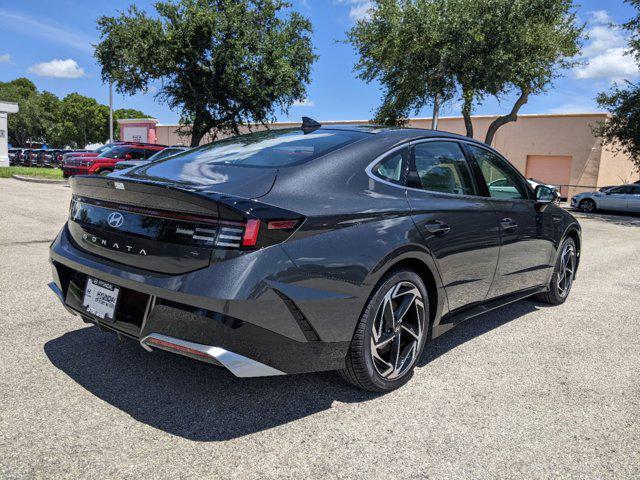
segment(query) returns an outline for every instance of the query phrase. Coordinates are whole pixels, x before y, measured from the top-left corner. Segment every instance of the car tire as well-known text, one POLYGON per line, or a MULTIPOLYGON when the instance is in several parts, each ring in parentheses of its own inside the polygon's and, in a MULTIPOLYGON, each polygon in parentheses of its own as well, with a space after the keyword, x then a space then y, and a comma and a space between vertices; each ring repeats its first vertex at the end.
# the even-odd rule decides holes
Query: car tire
POLYGON ((597 206, 594 200, 590 199, 585 199, 581 201, 580 202, 578 206, 581 211, 585 213, 592 213, 596 211, 597 210, 597 206))
POLYGON ((391 391, 405 384, 412 376, 414 368, 424 348, 429 332, 429 307, 427 291, 423 281, 415 272, 407 269, 399 269, 388 273, 379 283, 367 304, 358 322, 346 359, 346 366, 338 372, 345 380, 359 388, 370 391, 379 392, 391 391))
POLYGON ((552 305, 559 305, 565 302, 570 292, 575 276, 577 264, 577 251, 575 243, 572 238, 566 238, 562 243, 561 247, 548 288, 548 291, 538 294, 534 297, 538 301, 552 305))

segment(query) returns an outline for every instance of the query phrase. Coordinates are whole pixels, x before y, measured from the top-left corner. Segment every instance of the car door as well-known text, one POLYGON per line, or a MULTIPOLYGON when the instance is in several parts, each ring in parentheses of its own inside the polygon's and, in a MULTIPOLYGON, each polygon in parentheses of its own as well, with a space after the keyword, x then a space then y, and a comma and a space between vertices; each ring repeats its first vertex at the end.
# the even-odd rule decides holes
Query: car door
POLYGON ((466 147, 474 160, 480 182, 484 182, 497 216, 501 240, 499 259, 495 277, 488 298, 493 298, 546 284, 550 275, 554 250, 554 235, 555 231, 552 210, 539 208, 526 179, 507 161, 492 151, 475 144, 467 143, 466 147), (501 186, 497 192, 492 189, 491 184, 497 179, 503 179, 508 186, 501 186))
POLYGON ((426 246, 434 257, 446 291, 450 311, 472 304, 484 301, 490 288, 498 260, 499 246, 499 236, 495 212, 492 203, 485 197, 480 196, 469 164, 459 143, 451 140, 430 140, 413 143, 410 154, 410 167, 407 194, 414 221, 426 246))
POLYGON ((605 192, 605 194, 598 199, 598 208, 606 210, 610 210, 623 211, 627 210, 629 193, 631 188, 632 187, 624 185, 622 186, 612 188, 605 192))
POLYGON ((627 205, 628 211, 640 213, 640 185, 632 185, 630 193, 628 195, 628 201, 627 205))

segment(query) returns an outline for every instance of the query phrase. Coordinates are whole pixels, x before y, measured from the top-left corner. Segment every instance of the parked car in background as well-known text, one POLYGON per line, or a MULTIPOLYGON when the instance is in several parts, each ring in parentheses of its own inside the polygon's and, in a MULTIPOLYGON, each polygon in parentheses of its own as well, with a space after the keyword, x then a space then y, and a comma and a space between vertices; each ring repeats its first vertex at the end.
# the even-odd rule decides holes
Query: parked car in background
POLYGON ((16 165, 20 153, 20 149, 16 148, 10 148, 8 151, 9 162, 10 166, 12 166, 16 165))
POLYGON ((49 248, 54 280, 51 287, 66 308, 88 321, 138 341, 146 350, 161 349, 222 366, 241 378, 336 369, 359 389, 391 391, 407 382, 427 343, 462 322, 514 301, 536 295, 537 300, 558 306, 568 298, 580 259, 580 226, 573 216, 553 203, 558 193, 540 184, 535 191, 513 165, 492 148, 466 137, 438 131, 367 126, 325 127, 305 118, 302 128, 264 131, 226 139, 108 177, 72 177, 72 199, 68 220, 49 248), (506 181, 497 191, 487 184, 500 177, 506 181))
POLYGON ((31 166, 31 153, 33 149, 27 148, 21 150, 19 164, 21 166, 31 166))
POLYGON ((640 184, 636 183, 609 188, 604 191, 587 192, 576 195, 571 199, 571 206, 584 212, 591 213, 597 210, 605 210, 625 212, 640 212, 640 184))
POLYGON ((121 170, 145 164, 163 159, 172 156, 190 149, 189 147, 179 146, 170 146, 156 153, 147 159, 145 160, 127 160, 118 162, 113 170, 121 170))
POLYGON ((74 175, 99 174, 107 174, 113 171, 116 165, 119 161, 126 160, 148 159, 154 154, 166 148, 165 146, 145 143, 125 143, 118 144, 97 156, 80 156, 65 158, 63 166, 63 176, 67 178, 74 175))
MULTIPOLYGON (((616 186, 604 186, 606 187, 602 187, 598 190, 601 192, 604 192, 610 189, 618 187, 616 186)), ((640 180, 637 181, 632 183, 635 184, 640 184, 640 180)))

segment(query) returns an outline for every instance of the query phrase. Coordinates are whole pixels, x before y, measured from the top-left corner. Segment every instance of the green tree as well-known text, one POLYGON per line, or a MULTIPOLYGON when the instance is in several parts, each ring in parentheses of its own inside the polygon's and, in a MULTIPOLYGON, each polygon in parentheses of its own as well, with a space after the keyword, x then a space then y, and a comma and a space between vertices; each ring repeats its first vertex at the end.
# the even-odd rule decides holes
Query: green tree
POLYGON ((71 93, 62 99, 60 103, 58 127, 57 135, 58 141, 62 144, 71 146, 75 148, 84 148, 87 144, 104 142, 108 137, 108 120, 109 116, 108 107, 100 104, 94 99, 75 93, 71 93))
POLYGON ((360 55, 356 67, 359 77, 368 82, 379 81, 385 91, 383 102, 377 113, 377 120, 403 121, 413 111, 418 111, 435 97, 447 100, 459 94, 468 137, 473 137, 473 124, 471 118, 474 108, 488 96, 501 98, 515 93, 516 99, 509 113, 495 119, 489 127, 484 142, 491 144, 498 129, 509 122, 516 121, 519 111, 531 96, 545 91, 562 70, 574 64, 573 58, 579 53, 583 27, 577 25, 572 0, 375 0, 370 18, 358 21, 348 33, 348 40, 360 55))
POLYGON ((57 120, 60 101, 57 96, 49 92, 39 92, 34 84, 26 78, 19 78, 9 82, 0 82, 0 100, 17 102, 19 106, 19 112, 8 116, 8 140, 12 145, 23 146, 33 143, 53 143, 53 135, 57 120))
POLYGON ((311 42, 312 24, 298 13, 286 11, 290 5, 284 0, 177 0, 155 2, 156 15, 151 16, 133 6, 116 17, 103 16, 97 20, 101 38, 94 54, 102 68, 102 76, 105 81, 113 80, 119 92, 131 94, 145 90, 151 81, 160 80, 161 86, 156 98, 179 111, 182 118, 192 126, 184 128, 191 134, 191 146, 197 145, 208 132, 215 138, 220 133, 239 133, 240 124, 252 122, 264 123, 273 120, 277 107, 286 113, 293 102, 304 98, 312 64, 315 59, 311 42))
MULTIPOLYGON (((616 151, 625 153, 631 157, 635 164, 638 171, 640 171, 640 85, 626 81, 622 86, 617 84, 608 92, 600 93, 596 99, 600 107, 610 112, 610 118, 600 124, 594 129, 596 134, 603 138, 604 142, 613 146, 616 151)), ((629 48, 629 54, 634 56, 636 63, 640 64, 640 0, 625 0, 630 4, 634 6, 639 13, 621 26, 630 33, 629 48)))

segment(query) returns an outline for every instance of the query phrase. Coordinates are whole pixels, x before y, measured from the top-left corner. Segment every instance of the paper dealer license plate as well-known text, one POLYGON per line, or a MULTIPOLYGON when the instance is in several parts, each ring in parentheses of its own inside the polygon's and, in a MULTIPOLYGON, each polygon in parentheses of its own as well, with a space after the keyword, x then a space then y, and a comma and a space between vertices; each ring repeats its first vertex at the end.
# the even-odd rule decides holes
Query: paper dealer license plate
POLYGON ((114 320, 115 311, 120 290, 119 288, 107 282, 89 277, 86 286, 84 294, 83 305, 86 309, 88 313, 92 314, 99 318, 104 319, 108 318, 114 320))

